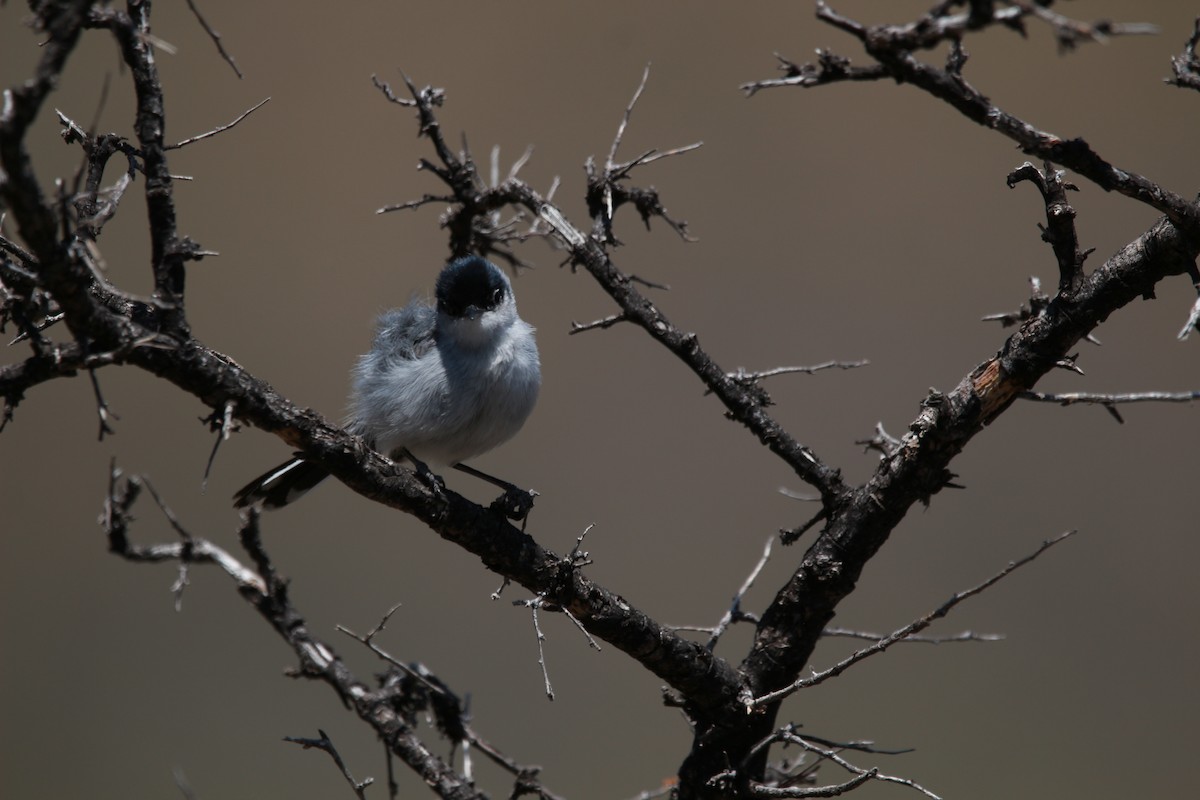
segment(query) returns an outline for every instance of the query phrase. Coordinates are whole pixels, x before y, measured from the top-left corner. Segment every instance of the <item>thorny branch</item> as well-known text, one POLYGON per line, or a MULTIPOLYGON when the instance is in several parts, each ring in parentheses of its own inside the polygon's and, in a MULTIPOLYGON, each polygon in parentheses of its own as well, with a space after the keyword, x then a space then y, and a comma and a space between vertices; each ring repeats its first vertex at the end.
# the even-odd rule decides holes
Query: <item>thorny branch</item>
POLYGON ((1015 141, 1025 153, 1068 168, 1108 191, 1116 191, 1153 207, 1194 236, 1200 221, 1196 204, 1134 172, 1116 168, 1101 157, 1082 138, 1068 139, 1043 131, 1001 109, 965 80, 961 71, 967 57, 960 44, 967 33, 997 24, 1023 31, 1023 20, 1031 16, 1053 24, 1061 42, 1097 41, 1109 35, 1154 32, 1154 26, 1075 23, 1034 3, 985 4, 994 11, 989 15, 951 14, 945 2, 913 24, 868 27, 835 12, 827 2, 817 3, 817 18, 857 39, 876 63, 864 68, 851 68, 849 60, 822 51, 818 64, 798 66, 781 58, 786 77, 752 82, 742 86, 750 96, 762 89, 789 86, 810 88, 840 81, 888 78, 915 86, 956 108, 962 115, 1015 141), (952 55, 944 69, 918 60, 914 51, 930 49, 946 42, 952 44, 952 55))
MULTIPOLYGON (((222 433, 235 418, 276 434, 365 496, 415 515, 445 538, 476 554, 487 567, 537 593, 539 607, 561 609, 587 634, 611 642, 670 684, 695 727, 694 747, 679 772, 681 798, 722 792, 728 781, 758 796, 800 796, 798 787, 762 783, 770 743, 796 740, 772 734, 782 693, 791 692, 840 600, 853 590, 864 566, 912 506, 955 484, 948 463, 983 429, 1050 370, 1070 362, 1072 347, 1112 313, 1137 297, 1150 297, 1163 278, 1187 274, 1200 285, 1194 261, 1200 242, 1195 204, 1141 176, 1112 166, 1081 139, 1063 140, 999 109, 965 80, 963 38, 991 25, 1020 29, 1027 17, 1052 25, 1063 46, 1145 29, 1129 26, 1074 23, 1040 4, 980 2, 953 14, 962 3, 942 2, 914 24, 868 28, 818 4, 818 18, 858 39, 875 63, 860 67, 824 50, 815 66, 783 62, 785 78, 746 85, 748 94, 775 85, 817 86, 846 80, 896 79, 923 89, 1047 163, 1044 172, 1019 168, 1013 175, 1037 183, 1047 209, 1046 238, 1054 247, 1060 270, 1060 291, 1001 321, 1017 328, 999 350, 947 393, 931 390, 903 438, 881 440, 882 459, 868 482, 854 487, 766 413, 769 398, 752 376, 724 371, 635 287, 654 285, 618 268, 611 260, 614 215, 630 204, 646 224, 657 217, 687 240, 686 224, 669 216, 656 190, 630 185, 636 169, 697 146, 646 152, 620 164, 616 156, 646 76, 626 109, 602 169, 589 161, 587 195, 590 225, 578 227, 552 202, 556 182, 544 196, 518 178, 524 155, 501 181, 494 156, 491 182, 483 180, 468 149, 448 146, 436 115, 446 94, 405 81, 412 100, 375 81, 389 101, 414 110, 435 154, 420 166, 438 177, 448 191, 388 208, 416 208, 435 201, 451 206, 443 218, 453 253, 493 253, 519 265, 511 246, 537 235, 565 248, 569 265, 586 270, 612 298, 619 312, 576 329, 605 328, 619 320, 636 324, 685 364, 736 420, 821 494, 822 509, 793 534, 824 524, 787 581, 757 620, 754 645, 737 668, 651 619, 503 520, 448 490, 438 496, 344 431, 281 398, 271 387, 192 337, 184 311, 185 263, 209 253, 178 233, 167 154, 164 99, 153 57, 148 3, 130 3, 126 11, 79 1, 40 4, 35 11, 46 36, 34 77, 5 93, 0 110, 0 196, 27 249, 0 239, 4 319, 14 320, 33 355, 0 368, 6 420, 27 389, 46 381, 113 364, 130 364, 166 379, 220 412, 222 433), (42 192, 24 139, 85 28, 106 30, 119 44, 137 95, 136 147, 117 135, 94 136, 64 117, 65 136, 85 150, 84 190, 73 213, 65 193, 49 199, 42 192), (1100 186, 1153 206, 1168 217, 1086 275, 1060 177, 1048 164, 1060 164, 1100 186), (155 296, 143 300, 123 294, 100 278, 94 238, 138 173, 145 177, 155 296), (105 193, 98 185, 106 160, 119 153, 130 161, 124 178, 105 193), (61 317, 75 341, 53 344, 40 335, 42 320, 61 317), (944 69, 917 60, 916 53, 949 42, 951 51, 944 69)), ((191 563, 216 563, 233 577, 240 591, 293 647, 305 676, 323 680, 443 797, 478 797, 471 783, 427 750, 402 713, 375 703, 380 694, 357 680, 328 646, 309 634, 259 540, 257 514, 247 516, 239 535, 253 569, 206 540, 189 535, 156 496, 182 541, 143 548, 128 541, 129 513, 143 484, 113 472, 104 518, 111 551, 133 561, 177 561, 181 568, 177 597, 191 563)), ((1199 26, 1175 71, 1179 85, 1191 85, 1199 26)), ((845 791, 879 774, 849 767, 856 777, 827 791, 845 791)), ((1185 331, 1197 325, 1199 301, 1185 331)), ((819 756, 842 764, 832 750, 819 756)))
MULTIPOLYGON (((365 637, 356 637, 387 662, 403 669, 381 676, 379 689, 371 689, 353 675, 330 645, 312 635, 289 597, 287 583, 279 576, 259 537, 259 512, 253 509, 245 514, 238 538, 254 566, 248 566, 228 551, 206 539, 190 535, 150 484, 138 475, 124 478, 115 465, 110 472, 110 484, 100 521, 108 537, 111 552, 137 563, 178 562, 183 576, 191 564, 215 564, 231 577, 241 596, 251 603, 292 649, 299 661, 299 676, 326 681, 358 716, 373 727, 393 753, 421 775, 442 798, 484 798, 472 785, 470 777, 458 774, 452 767, 433 754, 416 733, 421 710, 431 710, 441 732, 459 744, 474 743, 487 757, 512 773, 523 787, 533 786, 547 800, 557 797, 537 783, 538 768, 522 766, 502 754, 468 726, 460 699, 422 665, 403 665, 372 643, 398 605, 365 637), (136 545, 129 538, 133 507, 143 488, 147 488, 182 541, 175 544, 136 545)), ((360 789, 369 784, 355 782, 333 748, 318 741, 290 738, 286 740, 328 751, 351 783, 360 789)), ((185 581, 181 579, 174 588, 177 599, 185 581)))

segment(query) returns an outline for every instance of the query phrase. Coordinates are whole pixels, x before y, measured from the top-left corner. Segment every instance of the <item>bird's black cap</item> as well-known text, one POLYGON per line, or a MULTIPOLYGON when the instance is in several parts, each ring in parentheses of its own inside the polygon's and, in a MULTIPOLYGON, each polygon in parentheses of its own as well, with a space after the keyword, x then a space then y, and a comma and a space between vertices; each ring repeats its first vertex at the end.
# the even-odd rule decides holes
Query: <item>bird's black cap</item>
POLYGON ((480 256, 465 256, 449 263, 440 273, 436 286, 437 309, 453 317, 463 317, 471 307, 481 312, 494 309, 503 301, 509 290, 509 284, 500 269, 480 256))

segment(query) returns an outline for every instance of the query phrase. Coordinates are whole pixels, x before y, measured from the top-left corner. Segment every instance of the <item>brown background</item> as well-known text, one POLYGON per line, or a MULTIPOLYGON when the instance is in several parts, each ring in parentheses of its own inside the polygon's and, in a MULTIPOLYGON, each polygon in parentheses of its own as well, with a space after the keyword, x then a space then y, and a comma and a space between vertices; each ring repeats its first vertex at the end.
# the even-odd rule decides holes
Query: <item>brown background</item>
MULTIPOLYGON (((742 95, 738 84, 774 74, 773 51, 803 62, 820 46, 857 57, 852 40, 813 21, 810 3, 383 3, 204 2, 202 8, 248 76, 238 82, 181 2, 156 5, 155 33, 179 51, 160 55, 172 141, 213 128, 269 95, 272 101, 233 131, 173 154, 182 231, 221 256, 191 266, 188 300, 194 332, 301 404, 340 416, 351 362, 368 343, 373 315, 429 287, 447 252, 435 209, 376 216, 373 210, 439 188, 413 166, 429 152, 408 111, 387 103, 368 81, 372 72, 398 84, 397 68, 448 91, 442 122, 454 139, 464 130, 481 161, 496 143, 505 165, 534 144, 525 178, 543 190, 559 175, 561 206, 582 225, 582 162, 602 156, 647 61, 654 69, 622 154, 704 140, 701 151, 641 171, 701 241, 685 245, 661 224, 648 235, 628 213, 619 219, 621 267, 673 287, 655 301, 729 370, 869 357, 866 370, 772 379, 778 419, 855 482, 868 476, 877 459, 853 444, 880 422, 900 435, 929 387, 947 389, 1003 343, 1004 332, 978 317, 1018 306, 1033 274, 1053 286, 1056 267, 1035 226, 1043 212, 1033 187, 1005 188, 1004 176, 1025 159, 1011 144, 910 88, 886 83, 742 95)), ((1068 527, 1083 533, 960 610, 939 629, 1006 632, 1004 643, 900 647, 791 702, 784 714, 815 734, 918 749, 911 756, 859 759, 916 779, 945 797, 1165 796, 1195 785, 1197 678, 1196 407, 1128 406, 1123 427, 1098 408, 1018 404, 953 464, 968 491, 946 491, 899 527, 835 622, 869 630, 892 630, 1068 527)), ((152 479, 190 530, 234 547, 231 491, 288 452, 277 439, 246 429, 222 448, 206 494, 199 484, 211 443, 199 402, 132 368, 99 374, 119 432, 101 443, 86 378, 35 388, 0 439, 3 530, 0 553, 0 796, 179 797, 170 773, 182 769, 201 799, 348 795, 328 759, 279 741, 327 729, 357 776, 384 777, 380 748, 322 686, 282 678, 293 659, 215 569, 194 569, 181 614, 172 609, 173 568, 135 566, 108 556, 97 524, 109 458, 152 479)), ((560 256, 535 242, 521 252, 539 267, 516 282, 522 314, 538 327, 546 385, 525 432, 476 465, 542 491, 529 531, 562 552, 589 523, 590 574, 664 622, 712 624, 775 530, 800 524, 811 511, 775 491, 805 488, 722 413, 693 377, 632 326, 568 337, 569 325, 613 312, 589 278, 556 267, 560 256)), ((404 602, 380 643, 402 659, 419 659, 471 699, 476 727, 519 761, 545 764, 547 785, 572 797, 629 797, 670 777, 690 742, 684 719, 659 705, 659 682, 610 646, 596 654, 563 618, 542 619, 557 702, 545 702, 528 613, 488 598, 498 579, 414 522, 331 485, 266 522, 266 539, 301 611, 364 678, 379 666, 333 626, 367 630, 391 604, 404 602)), ((1161 83, 1192 27, 1193 3, 1076 2, 1062 8, 1080 17, 1152 20, 1161 36, 1119 40, 1060 58, 1046 29, 1032 23, 1028 41, 1000 29, 969 40, 968 78, 1004 108, 1062 136, 1084 135, 1110 161, 1190 195, 1200 182, 1196 150, 1200 98, 1161 83)), ((1195 293, 1179 278, 1098 329, 1104 347, 1080 346, 1083 376, 1052 374, 1044 389, 1108 391, 1198 389, 1197 339, 1175 341, 1195 293)), ((32 139, 43 180, 72 173, 80 154, 58 141, 53 106, 86 125, 106 74, 114 80, 100 128, 130 134, 131 94, 110 39, 87 36, 32 139)), ((1075 200, 1081 239, 1098 263, 1153 222, 1153 211, 1083 183, 1075 200)), ((135 190, 100 242, 117 284, 142 293, 150 286, 144 216, 135 190)), ((38 37, 23 27, 22 3, 0 9, 0 84, 29 76, 38 37)), ((761 609, 802 551, 778 549, 746 607, 761 609)), ((838 3, 839 10, 869 22, 900 21, 926 3, 838 3)), ((145 542, 172 538, 148 500, 135 533, 145 542)), ((829 666, 850 646, 835 640, 819 648, 814 666, 829 666)), ((735 630, 718 651, 740 659, 749 631, 735 630)), ((486 502, 489 488, 452 474, 451 486, 486 502)), ((503 797, 496 773, 480 766, 482 782, 503 797)), ((861 796, 903 796, 899 787, 873 787, 861 796)))

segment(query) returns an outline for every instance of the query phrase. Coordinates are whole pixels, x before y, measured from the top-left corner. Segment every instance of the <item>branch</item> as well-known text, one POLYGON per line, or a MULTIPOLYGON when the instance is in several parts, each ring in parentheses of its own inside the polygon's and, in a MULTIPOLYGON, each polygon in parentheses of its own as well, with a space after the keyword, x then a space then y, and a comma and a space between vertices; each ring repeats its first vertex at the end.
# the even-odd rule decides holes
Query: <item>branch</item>
POLYGON ((316 748, 329 754, 356 795, 361 800, 366 800, 365 789, 374 783, 374 778, 367 778, 361 782, 356 781, 326 733, 318 728, 319 739, 291 737, 284 737, 284 741, 301 745, 305 749, 316 748))
POLYGON ((790 725, 773 734, 757 746, 751 755, 764 753, 771 744, 778 742, 798 745, 807 752, 813 753, 821 759, 831 761, 855 776, 846 782, 829 786, 808 788, 789 786, 775 786, 751 781, 749 788, 752 796, 770 798, 801 798, 838 796, 870 780, 899 784, 912 789, 934 800, 941 800, 938 796, 910 779, 880 773, 878 768, 864 769, 852 764, 833 749, 815 744, 816 738, 798 735, 794 726, 790 725))
POLYGON ((196 255, 197 245, 178 235, 172 185, 173 181, 166 158, 167 147, 164 139, 166 127, 165 101, 152 49, 149 4, 131 4, 127 13, 108 8, 94 10, 89 21, 93 26, 106 28, 115 36, 134 84, 137 107, 135 126, 146 181, 145 192, 151 244, 151 260, 156 298, 166 306, 162 321, 163 330, 181 338, 190 334, 184 310, 185 262, 196 255))
POLYGON ((1066 199, 1066 190, 1078 191, 1077 187, 1063 180, 1063 172, 1056 170, 1047 162, 1041 172, 1029 162, 1025 162, 1022 166, 1010 173, 1007 179, 1008 186, 1012 188, 1022 181, 1029 181, 1037 187, 1045 203, 1047 224, 1042 230, 1042 239, 1052 246, 1059 265, 1059 292, 1069 297, 1077 290, 1083 278, 1083 264, 1090 251, 1084 252, 1080 251, 1074 222, 1075 212, 1066 199))
POLYGON ((193 0, 187 0, 188 5, 199 23, 212 40, 221 56, 229 65, 240 80, 245 77, 238 67, 232 55, 228 53, 223 44, 220 34, 214 29, 208 23, 193 0))
POLYGON ((430 138, 441 165, 424 164, 449 187, 460 207, 451 213, 451 251, 457 253, 473 247, 474 227, 469 217, 506 205, 522 206, 547 227, 568 254, 571 265, 585 268, 621 309, 616 316, 577 328, 605 327, 619 320, 635 323, 689 367, 726 407, 730 417, 746 426, 763 444, 788 464, 800 478, 819 489, 826 504, 837 502, 847 489, 838 472, 823 463, 811 450, 797 441, 764 411, 769 399, 758 387, 745 387, 713 361, 699 345, 696 335, 679 331, 661 311, 635 287, 635 281, 610 261, 605 245, 612 212, 621 196, 634 196, 615 182, 626 178, 639 159, 619 165, 614 162, 616 150, 641 86, 627 108, 609 155, 610 167, 589 179, 589 205, 593 218, 593 235, 589 236, 571 223, 562 211, 518 178, 510 178, 499 185, 480 192, 476 183, 464 177, 478 172, 467 154, 455 154, 445 141, 436 119, 435 106, 443 104, 445 95, 441 90, 417 89, 405 78, 418 113, 421 134, 430 138))
POLYGON ((290 600, 287 581, 281 580, 263 546, 259 533, 258 511, 246 512, 239 534, 241 544, 256 566, 252 570, 224 549, 207 540, 189 535, 160 500, 160 506, 183 541, 177 544, 133 545, 128 537, 132 508, 145 482, 136 475, 122 482, 119 469, 110 469, 110 486, 100 521, 108 536, 110 551, 130 561, 141 563, 177 561, 183 566, 195 563, 211 563, 220 566, 234 581, 242 597, 250 603, 292 649, 300 663, 298 676, 321 680, 335 690, 342 702, 373 728, 393 752, 421 776, 438 796, 458 800, 484 800, 485 796, 432 752, 388 701, 389 696, 365 685, 345 666, 332 647, 311 634, 304 620, 290 600))
POLYGON ((216 135, 233 128, 252 113, 260 108, 272 99, 268 96, 261 101, 244 112, 236 118, 227 124, 218 126, 211 130, 183 140, 177 143, 164 146, 164 150, 171 150, 181 148, 193 143, 216 135))
POLYGON ((791 685, 755 698, 748 703, 748 708, 755 708, 775 702, 799 690, 820 684, 831 678, 836 677, 858 662, 884 651, 897 642, 923 630, 939 619, 943 618, 959 603, 982 592, 1016 570, 1035 559, 1052 546, 1073 535, 1076 531, 1069 531, 1044 542, 1032 553, 1014 562, 983 582, 967 590, 957 593, 935 609, 879 640, 869 647, 857 651, 828 669, 795 681, 791 685))
POLYGON ((1174 78, 1165 79, 1166 83, 1182 88, 1187 88, 1200 91, 1200 60, 1197 56, 1197 46, 1200 42, 1200 17, 1197 17, 1192 34, 1187 41, 1182 55, 1171 57, 1174 78))
MULTIPOLYGON (((983 21, 968 14, 948 15, 945 3, 914 24, 867 27, 837 13, 823 0, 817 4, 817 18, 857 38, 876 63, 853 73, 859 78, 876 79, 885 75, 899 82, 911 84, 944 101, 977 124, 993 129, 1017 143, 1026 154, 1067 167, 1108 191, 1115 191, 1155 208, 1194 236, 1200 228, 1200 211, 1196 204, 1136 173, 1111 166, 1081 138, 1067 139, 1045 132, 999 108, 964 79, 960 71, 967 58, 960 45, 965 31, 993 24, 1003 24, 1019 28, 1021 19, 1032 14, 1054 23, 1061 42, 1094 41, 1113 33, 1151 33, 1154 27, 1145 25, 1114 26, 1110 23, 1087 26, 1046 11, 1039 4, 1017 3, 996 10, 983 21), (935 47, 946 41, 952 42, 952 54, 944 70, 917 60, 912 51, 935 47)), ((745 84, 749 95, 760 89, 788 85, 807 88, 843 80, 850 72, 849 61, 823 52, 821 65, 797 67, 785 61, 786 79, 745 84)))
POLYGON ((1125 422, 1115 407, 1119 404, 1152 402, 1187 403, 1200 399, 1200 391, 1178 392, 1115 393, 1111 394, 1082 392, 1062 393, 1051 393, 1032 391, 1027 391, 1020 394, 1021 399, 1040 402, 1058 403, 1063 406, 1078 404, 1101 404, 1120 423, 1125 422))

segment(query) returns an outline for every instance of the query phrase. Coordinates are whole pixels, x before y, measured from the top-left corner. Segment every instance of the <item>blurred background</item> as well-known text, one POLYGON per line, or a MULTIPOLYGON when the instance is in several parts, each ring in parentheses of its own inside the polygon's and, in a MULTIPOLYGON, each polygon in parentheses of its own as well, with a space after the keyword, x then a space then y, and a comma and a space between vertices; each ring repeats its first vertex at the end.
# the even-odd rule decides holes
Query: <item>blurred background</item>
MULTIPOLYGON (((1032 185, 1007 189, 1004 176, 1026 159, 1009 143, 912 88, 885 83, 767 91, 747 100, 739 84, 776 75, 774 52, 803 63, 820 47, 858 58, 854 40, 814 21, 812 3, 245 3, 205 0, 200 7, 246 75, 238 81, 183 2, 155 4, 170 142, 213 129, 269 96, 271 101, 231 131, 172 153, 180 231, 221 256, 189 266, 188 311, 196 335, 296 401, 339 419, 353 359, 369 345, 374 315, 429 289, 448 252, 436 207, 377 216, 376 209, 441 189, 416 163, 431 154, 409 111, 387 102, 369 78, 445 87, 444 130, 483 161, 499 146, 502 171, 532 145, 523 177, 542 192, 559 176, 558 204, 585 228, 583 162, 603 157, 646 64, 653 69, 620 156, 704 141, 700 150, 635 172, 699 240, 689 245, 657 221, 649 233, 630 212, 618 216, 619 267, 672 288, 651 297, 728 370, 869 358, 866 369, 772 378, 776 418, 855 483, 868 477, 878 458, 857 445, 878 423, 902 435, 930 386, 947 390, 1003 344, 1006 333, 980 316, 1018 308, 1034 275, 1055 286, 1054 255, 1038 237, 1043 205, 1032 185)), ((906 756, 857 758, 954 798, 1166 796, 1193 784, 1197 686, 1195 460, 1200 438, 1195 405, 1127 405, 1120 426, 1102 408, 1017 404, 951 465, 967 490, 943 492, 907 518, 868 569, 834 624, 886 633, 1071 527, 1082 532, 941 622, 935 632, 1003 632, 1004 642, 902 646, 790 701, 783 715, 817 736, 917 749, 906 756)), ((86 377, 35 387, 0 438, 0 796, 178 797, 177 771, 201 799, 348 795, 329 758, 281 741, 327 730, 356 777, 386 778, 381 747, 323 685, 283 677, 296 660, 216 569, 193 568, 180 613, 173 609, 174 567, 134 565, 109 556, 98 524, 110 460, 150 478, 188 529, 237 551, 231 492, 290 452, 274 437, 246 428, 222 446, 205 492, 200 483, 212 443, 197 400, 133 368, 98 373, 118 433, 101 441, 86 377)), ((515 281, 521 314, 538 328, 545 382, 538 408, 521 435, 474 465, 541 492, 529 533, 562 553, 589 524, 590 575, 666 624, 714 625, 774 532, 806 521, 813 509, 778 492, 807 488, 723 412, 692 375, 632 325, 568 337, 569 327, 615 310, 588 276, 560 268, 561 255, 537 240, 519 250, 535 266, 515 281)), ((332 484, 264 520, 266 543, 309 624, 366 680, 382 666, 334 626, 367 631, 392 604, 403 603, 378 643, 400 659, 421 661, 470 700, 475 728, 519 762, 542 764, 546 786, 569 797, 631 797, 672 777, 691 740, 684 719, 660 705, 660 682, 611 646, 595 653, 565 618, 541 618, 556 702, 545 701, 529 612, 488 596, 500 579, 417 523, 332 484)), ((1200 98, 1162 83, 1193 27, 1194 3, 1077 1, 1060 7, 1077 18, 1155 22, 1162 33, 1059 53, 1047 28, 1030 22, 1028 39, 1000 29, 969 38, 966 78, 1003 108, 1058 136, 1083 136, 1108 160, 1190 196, 1200 183, 1196 146, 1200 98)), ((1080 344, 1081 375, 1048 375, 1046 391, 1196 390, 1199 338, 1175 341, 1196 294, 1181 277, 1098 328, 1103 347, 1080 344)), ((111 80, 98 128, 132 137, 132 90, 110 36, 87 35, 29 139, 43 183, 74 174, 81 152, 59 140, 54 107, 86 126, 111 80)), ((1149 226, 1156 213, 1078 180, 1078 230, 1094 267, 1149 226)), ((146 294, 151 284, 140 181, 99 241, 116 284, 146 294)), ((23 3, 0 8, 0 85, 25 80, 40 54, 23 3)), ((840 1, 835 8, 866 23, 907 21, 930 3, 840 1)), ((743 607, 761 610, 803 553, 779 547, 743 607)), ((147 496, 138 507, 140 542, 174 538, 147 496)), ((826 668, 855 647, 834 639, 818 648, 813 667, 826 668)), ((449 485, 483 503, 492 487, 452 473, 449 485)), ((717 652, 740 661, 751 631, 735 628, 717 652)), ((480 785, 505 797, 508 779, 478 764, 480 785)), ((902 787, 870 786, 859 797, 904 796, 902 787)), ((420 782, 401 770, 404 796, 423 796, 420 782)))

